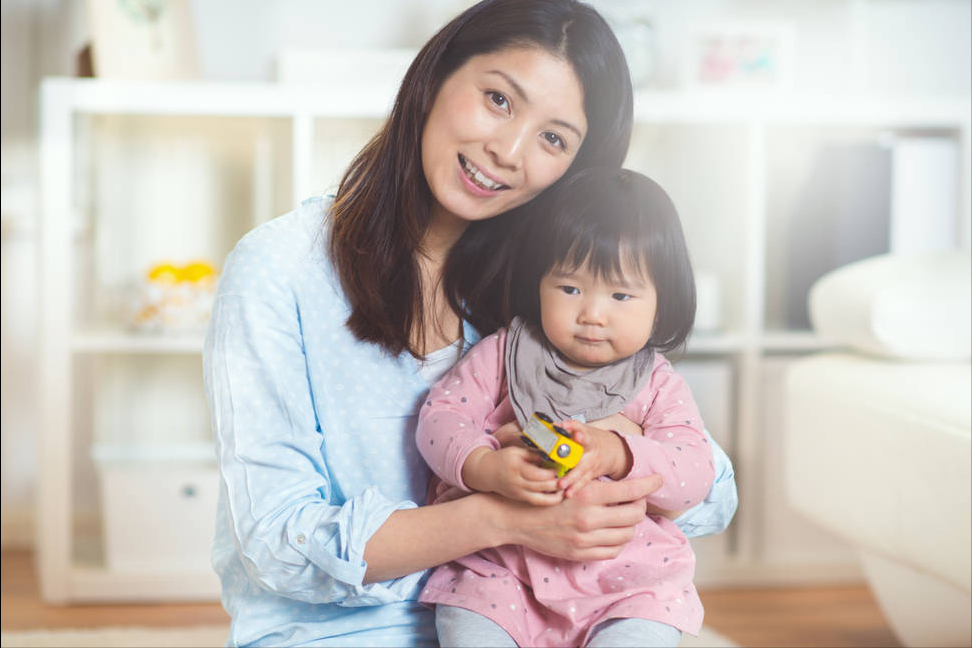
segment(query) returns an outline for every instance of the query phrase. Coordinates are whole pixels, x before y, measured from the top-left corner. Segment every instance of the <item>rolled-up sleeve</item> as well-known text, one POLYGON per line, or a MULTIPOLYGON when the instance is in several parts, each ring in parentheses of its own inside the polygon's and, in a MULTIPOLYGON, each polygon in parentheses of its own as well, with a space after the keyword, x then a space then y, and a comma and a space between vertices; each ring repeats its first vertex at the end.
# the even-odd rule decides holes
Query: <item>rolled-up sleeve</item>
POLYGON ((732 520, 738 505, 738 498, 732 463, 727 455, 706 430, 705 434, 711 447, 715 473, 714 482, 708 494, 702 502, 682 513, 674 522, 688 538, 717 534, 724 531, 732 520))
POLYGON ((421 573, 381 583, 362 584, 367 566, 363 558, 366 543, 393 511, 417 506, 412 501, 391 501, 374 485, 355 493, 342 493, 333 486, 321 448, 323 437, 315 411, 302 344, 300 314, 294 298, 287 295, 286 281, 250 267, 235 267, 228 261, 229 278, 225 274, 215 303, 204 351, 204 376, 216 443, 218 464, 232 542, 251 581, 276 594, 309 603, 334 603, 345 606, 367 606, 402 600, 414 588, 421 573))

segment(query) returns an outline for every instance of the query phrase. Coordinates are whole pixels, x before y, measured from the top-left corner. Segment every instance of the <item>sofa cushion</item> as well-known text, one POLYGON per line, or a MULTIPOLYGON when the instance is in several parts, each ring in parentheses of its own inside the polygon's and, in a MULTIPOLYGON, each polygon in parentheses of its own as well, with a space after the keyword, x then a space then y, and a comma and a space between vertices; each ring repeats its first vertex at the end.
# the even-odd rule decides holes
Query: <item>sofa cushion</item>
POLYGON ((843 266, 821 277, 812 287, 809 297, 810 318, 815 331, 826 339, 862 352, 887 357, 920 360, 963 360, 972 356, 972 259, 968 250, 902 255, 881 255, 843 266))
POLYGON ((972 366, 967 362, 904 362, 832 352, 795 361, 788 370, 785 388, 785 469, 788 497, 797 509, 821 525, 854 544, 948 581, 968 592, 972 589, 972 450, 972 366))

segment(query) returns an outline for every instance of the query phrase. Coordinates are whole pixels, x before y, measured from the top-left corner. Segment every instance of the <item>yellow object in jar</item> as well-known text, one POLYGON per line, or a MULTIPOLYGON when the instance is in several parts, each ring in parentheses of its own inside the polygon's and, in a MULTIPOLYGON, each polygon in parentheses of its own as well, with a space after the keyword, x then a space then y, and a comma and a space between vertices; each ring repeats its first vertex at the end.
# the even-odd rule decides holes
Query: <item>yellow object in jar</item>
POLYGON ((156 265, 149 269, 147 276, 149 281, 166 284, 173 284, 179 282, 181 272, 179 268, 172 264, 163 262, 156 265))
POLYGON ((179 278, 184 281, 198 282, 212 278, 215 274, 215 270, 211 265, 204 261, 194 261, 182 267, 179 273, 179 278))

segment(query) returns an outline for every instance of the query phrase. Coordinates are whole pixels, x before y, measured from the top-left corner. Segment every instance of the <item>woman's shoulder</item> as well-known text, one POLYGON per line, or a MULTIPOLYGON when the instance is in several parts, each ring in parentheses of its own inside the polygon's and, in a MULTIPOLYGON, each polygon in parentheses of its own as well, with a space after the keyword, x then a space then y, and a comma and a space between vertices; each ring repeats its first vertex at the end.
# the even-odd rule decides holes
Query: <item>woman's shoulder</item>
POLYGON ((295 209, 257 226, 242 237, 234 247, 233 254, 271 254, 271 259, 294 260, 288 253, 299 251, 302 245, 311 250, 316 242, 323 243, 326 223, 326 217, 332 201, 329 197, 313 197, 305 200, 295 209))
POLYGON ((268 284, 281 286, 299 280, 314 277, 329 281, 332 273, 330 264, 326 262, 326 217, 332 201, 329 197, 316 197, 305 200, 295 209, 255 227, 241 238, 227 257, 223 268, 219 293, 246 293, 255 288, 260 292, 268 284))

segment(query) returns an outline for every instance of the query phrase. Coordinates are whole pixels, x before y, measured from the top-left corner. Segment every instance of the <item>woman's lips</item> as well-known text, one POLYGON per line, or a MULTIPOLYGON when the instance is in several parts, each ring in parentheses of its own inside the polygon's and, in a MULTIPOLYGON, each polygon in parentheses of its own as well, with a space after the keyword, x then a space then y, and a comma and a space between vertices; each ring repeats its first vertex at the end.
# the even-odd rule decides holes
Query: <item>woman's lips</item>
POLYGON ((475 187, 492 194, 509 188, 509 186, 485 171, 466 158, 462 154, 458 154, 458 158, 461 171, 466 180, 475 187))

